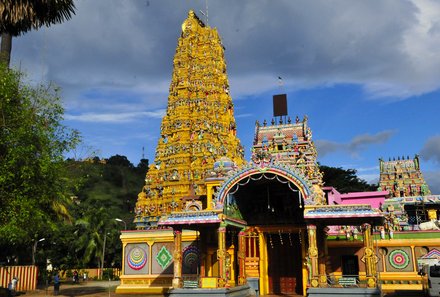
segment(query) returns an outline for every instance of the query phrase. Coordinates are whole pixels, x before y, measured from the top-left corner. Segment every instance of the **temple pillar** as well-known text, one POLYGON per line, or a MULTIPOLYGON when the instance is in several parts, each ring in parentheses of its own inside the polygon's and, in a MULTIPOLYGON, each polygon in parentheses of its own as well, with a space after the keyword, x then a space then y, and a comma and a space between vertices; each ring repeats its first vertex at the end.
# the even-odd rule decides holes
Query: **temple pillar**
POLYGON ((319 281, 318 258, 317 238, 316 233, 316 226, 314 225, 309 225, 307 226, 308 236, 308 241, 309 245, 308 252, 308 258, 309 262, 308 264, 310 272, 309 273, 310 279, 310 283, 311 287, 318 287, 319 285, 319 281))
POLYGON ((211 210, 213 208, 212 205, 213 188, 212 185, 207 184, 207 202, 206 209, 211 210))
POLYGON ((237 254, 239 270, 238 273, 238 285, 242 285, 246 284, 245 266, 246 248, 246 241, 245 234, 244 230, 241 230, 238 235, 238 254, 237 254))
POLYGON ((201 232, 199 233, 200 243, 200 274, 199 272, 200 277, 205 277, 207 276, 206 271, 206 256, 207 252, 206 241, 206 236, 205 232, 201 232))
POLYGON ((221 225, 218 229, 218 243, 217 256, 219 271, 218 287, 225 287, 227 283, 227 276, 226 269, 227 271, 226 262, 226 227, 221 225))
POLYGON ((319 251, 318 256, 319 254, 318 261, 319 283, 320 288, 321 287, 327 287, 328 283, 327 284, 327 279, 326 264, 328 256, 327 237, 327 233, 326 231, 327 227, 322 228, 321 226, 317 231, 317 238, 318 246, 323 248, 319 251))
POLYGON ((208 248, 207 250, 206 265, 207 269, 206 273, 207 272, 206 276, 211 277, 213 276, 213 261, 212 263, 214 252, 213 248, 208 248))
POLYGON ((377 285, 377 278, 376 271, 377 257, 374 250, 373 242, 372 229, 370 224, 364 224, 362 229, 363 231, 364 253, 363 261, 365 264, 366 270, 366 274, 367 286, 370 288, 375 288, 377 285))
POLYGON ((181 288, 183 284, 182 281, 182 251, 181 247, 182 237, 182 230, 175 230, 173 231, 174 237, 174 252, 173 256, 174 262, 174 268, 172 284, 173 288, 181 288))
POLYGON ((269 293, 269 289, 268 268, 268 260, 267 243, 265 234, 262 231, 258 230, 259 244, 259 275, 260 283, 259 285, 260 295, 265 295, 269 293))

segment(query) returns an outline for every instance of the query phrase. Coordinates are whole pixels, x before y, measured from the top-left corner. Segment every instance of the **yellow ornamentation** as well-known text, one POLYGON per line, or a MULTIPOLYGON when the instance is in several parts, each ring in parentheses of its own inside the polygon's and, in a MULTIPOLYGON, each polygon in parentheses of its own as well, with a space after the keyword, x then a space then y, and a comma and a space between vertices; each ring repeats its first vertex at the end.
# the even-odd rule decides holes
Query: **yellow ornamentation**
POLYGON ((206 188, 204 181, 213 171, 214 163, 222 157, 226 157, 238 166, 245 164, 243 149, 236 135, 236 126, 232 100, 229 94, 229 85, 224 57, 224 49, 217 31, 207 26, 191 10, 182 25, 182 31, 173 61, 173 74, 169 90, 168 103, 166 113, 162 120, 160 136, 156 149, 154 163, 150 165, 145 181, 144 191, 139 194, 136 209, 148 202, 150 206, 146 211, 136 217, 137 228, 141 229, 145 227, 144 222, 154 222, 158 220, 158 216, 177 211, 184 211, 183 207, 182 198, 206 195, 206 188))
POLYGON ((318 252, 317 248, 312 247, 310 248, 309 249, 309 253, 310 257, 316 257, 318 256, 318 252))
POLYGON ((370 248, 365 248, 365 256, 370 257, 373 255, 373 250, 370 248))
POLYGON ((373 278, 369 278, 367 281, 367 285, 369 288, 373 288, 376 287, 376 280, 373 278))

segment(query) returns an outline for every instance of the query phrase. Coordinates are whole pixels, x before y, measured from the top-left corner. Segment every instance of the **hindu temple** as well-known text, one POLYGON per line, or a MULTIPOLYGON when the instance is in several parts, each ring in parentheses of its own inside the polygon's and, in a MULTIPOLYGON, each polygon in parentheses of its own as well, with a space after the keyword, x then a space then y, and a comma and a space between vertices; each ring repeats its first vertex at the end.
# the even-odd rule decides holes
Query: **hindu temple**
POLYGON ((237 136, 233 102, 230 93, 223 46, 218 31, 208 26, 191 10, 183 23, 174 58, 166 113, 162 120, 155 158, 146 175, 145 184, 138 196, 134 220, 137 229, 122 231, 123 259, 121 282, 116 293, 166 294, 172 296, 235 296, 268 295, 332 296, 341 294, 341 290, 352 296, 380 296, 381 289, 396 290, 405 289, 422 290, 422 280, 418 273, 420 265, 429 259, 440 257, 440 236, 437 219, 440 206, 440 196, 431 194, 420 170, 419 158, 399 158, 386 162, 380 159, 380 179, 378 192, 340 193, 330 185, 325 185, 317 161, 317 154, 307 116, 281 117, 269 121, 256 121, 250 160, 245 162, 243 148, 237 136))

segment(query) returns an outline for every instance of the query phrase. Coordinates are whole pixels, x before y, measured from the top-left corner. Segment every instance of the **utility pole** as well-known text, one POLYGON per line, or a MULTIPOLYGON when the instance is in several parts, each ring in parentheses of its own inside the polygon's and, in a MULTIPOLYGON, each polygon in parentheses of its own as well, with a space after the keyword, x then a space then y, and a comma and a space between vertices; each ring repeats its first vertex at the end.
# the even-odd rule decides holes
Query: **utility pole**
POLYGON ((101 265, 100 278, 102 281, 103 277, 104 261, 105 251, 106 241, 106 237, 107 233, 105 230, 104 233, 103 248, 101 260, 101 265))
POLYGON ((35 241, 32 248, 32 265, 35 265, 36 262, 35 259, 37 247, 38 242, 41 242, 45 240, 45 238, 41 238, 41 239, 35 241))

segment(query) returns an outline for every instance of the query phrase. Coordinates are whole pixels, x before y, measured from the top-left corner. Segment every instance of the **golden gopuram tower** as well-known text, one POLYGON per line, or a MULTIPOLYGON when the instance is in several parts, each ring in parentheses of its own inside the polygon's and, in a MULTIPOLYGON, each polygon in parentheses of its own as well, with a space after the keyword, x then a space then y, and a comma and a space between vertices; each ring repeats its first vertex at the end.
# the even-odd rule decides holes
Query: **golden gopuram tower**
POLYGON ((192 10, 182 25, 182 32, 178 42, 173 62, 173 72, 169 92, 167 109, 161 125, 161 135, 157 145, 154 163, 150 166, 145 181, 145 185, 139 194, 135 209, 135 221, 137 229, 154 228, 160 216, 175 211, 183 210, 185 198, 207 195, 204 180, 212 169, 215 162, 222 157, 226 157, 238 166, 244 163, 244 152, 239 140, 236 135, 236 126, 232 100, 229 94, 229 86, 224 55, 224 50, 217 29, 206 26, 196 15, 192 10))

